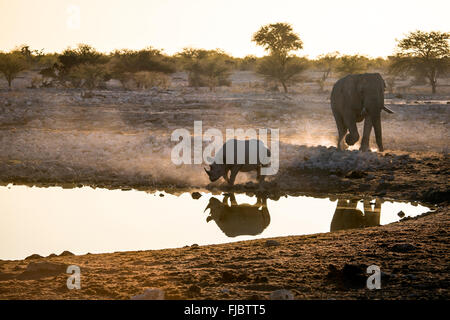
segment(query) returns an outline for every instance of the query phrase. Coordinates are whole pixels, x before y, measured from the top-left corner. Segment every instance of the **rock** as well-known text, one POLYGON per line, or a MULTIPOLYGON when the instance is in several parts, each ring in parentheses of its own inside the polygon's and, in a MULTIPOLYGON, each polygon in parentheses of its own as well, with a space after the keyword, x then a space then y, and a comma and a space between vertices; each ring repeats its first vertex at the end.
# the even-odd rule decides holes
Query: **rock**
POLYGON ((345 176, 350 179, 360 179, 366 176, 367 174, 367 173, 360 171, 353 171, 345 176))
POLYGON ((281 290, 276 290, 270 293, 270 297, 269 295, 270 300, 294 300, 294 295, 291 291, 284 289, 279 289, 281 290))
POLYGON ((193 192, 191 195, 193 199, 197 200, 198 199, 202 196, 199 192, 193 192))
POLYGON ((329 267, 329 271, 327 275, 327 279, 337 284, 338 286, 346 288, 365 288, 366 284, 367 275, 366 274, 367 266, 363 264, 345 264, 342 269, 340 269, 330 263, 329 267))
POLYGON ((37 254, 33 254, 29 256, 24 259, 24 260, 28 260, 39 259, 43 258, 43 257, 37 254))
POLYGON ((281 244, 278 241, 274 240, 268 240, 265 242, 265 246, 268 247, 278 246, 281 244))
POLYGON ((367 183, 361 183, 359 186, 359 191, 363 192, 366 191, 370 190, 371 189, 371 185, 367 183))
POLYGON ((161 193, 160 192, 159 197, 164 197, 164 195, 165 194, 161 193))
POLYGON ((131 300, 164 300, 165 296, 165 292, 163 290, 156 288, 146 288, 143 294, 137 295, 132 297, 131 300))
POLYGON ((247 274, 246 273, 242 273, 227 271, 223 271, 221 277, 220 279, 219 277, 219 281, 223 283, 243 282, 244 282, 248 280, 249 279, 247 274))
POLYGON ((67 265, 62 263, 60 263, 41 261, 43 262, 33 262, 29 263, 27 267, 25 272, 32 273, 65 273, 67 269, 67 265))
POLYGON ((192 244, 190 247, 191 251, 193 249, 199 249, 200 248, 198 244, 192 244))
POLYGON ((48 258, 57 257, 57 255, 53 253, 48 256, 46 257, 48 258))
POLYGON ((74 254, 69 251, 65 250, 67 251, 63 251, 59 256, 74 256, 74 254))
POLYGON ((188 290, 189 295, 194 296, 200 295, 201 293, 201 288, 199 286, 195 285, 191 285, 188 290))
POLYGON ((417 250, 417 247, 413 245, 407 243, 403 243, 401 244, 397 244, 393 245, 390 249, 391 251, 396 252, 403 253, 417 250))
POLYGON ((396 214, 401 218, 405 217, 405 213, 402 211, 400 211, 396 214))

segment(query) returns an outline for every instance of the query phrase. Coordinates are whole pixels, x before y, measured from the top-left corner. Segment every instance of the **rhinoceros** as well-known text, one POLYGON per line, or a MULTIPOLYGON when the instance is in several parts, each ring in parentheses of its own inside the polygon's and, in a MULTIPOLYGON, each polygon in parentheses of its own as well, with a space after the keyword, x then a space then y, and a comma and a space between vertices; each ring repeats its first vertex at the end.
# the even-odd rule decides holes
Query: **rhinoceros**
POLYGON ((213 160, 209 156, 207 160, 211 163, 208 171, 205 167, 204 169, 212 183, 222 177, 227 181, 229 185, 233 185, 236 177, 239 172, 249 172, 255 170, 257 171, 257 178, 258 182, 264 181, 264 175, 261 175, 261 167, 266 167, 270 165, 269 161, 271 156, 270 149, 267 148, 261 140, 251 139, 253 140, 245 140, 229 139, 216 154, 213 160), (234 157, 228 160, 226 155, 229 148, 234 148, 234 157), (240 154, 242 148, 243 144, 245 154, 240 154), (228 177, 228 172, 231 172, 230 177, 228 177))
POLYGON ((266 198, 258 196, 256 204, 237 204, 234 194, 224 196, 223 202, 214 197, 210 198, 208 206, 205 210, 210 209, 210 213, 206 220, 208 222, 212 220, 214 221, 227 237, 234 237, 244 235, 256 236, 264 231, 270 223, 270 215, 267 207, 266 198), (230 199, 231 204, 228 204, 228 199, 230 199))

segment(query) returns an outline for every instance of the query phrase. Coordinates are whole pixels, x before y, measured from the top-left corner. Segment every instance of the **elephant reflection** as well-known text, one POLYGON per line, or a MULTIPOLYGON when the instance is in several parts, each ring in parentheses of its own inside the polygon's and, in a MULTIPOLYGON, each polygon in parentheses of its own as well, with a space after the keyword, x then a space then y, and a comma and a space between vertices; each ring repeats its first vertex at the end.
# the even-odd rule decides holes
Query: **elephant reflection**
POLYGON ((364 200, 364 214, 361 210, 357 209, 358 200, 349 200, 339 199, 337 205, 330 227, 330 231, 334 231, 341 230, 358 228, 376 226, 380 225, 381 201, 380 199, 376 199, 373 209, 371 204, 369 200, 364 200))
POLYGON ((266 202, 267 198, 263 197, 257 197, 257 201, 254 205, 248 204, 237 204, 234 194, 226 194, 222 202, 214 197, 210 198, 209 203, 205 210, 210 209, 210 213, 206 220, 207 222, 214 220, 223 233, 229 237, 234 237, 242 235, 249 235, 254 236, 260 234, 270 223, 270 215, 268 211, 266 202), (228 202, 230 199, 230 205, 228 202))

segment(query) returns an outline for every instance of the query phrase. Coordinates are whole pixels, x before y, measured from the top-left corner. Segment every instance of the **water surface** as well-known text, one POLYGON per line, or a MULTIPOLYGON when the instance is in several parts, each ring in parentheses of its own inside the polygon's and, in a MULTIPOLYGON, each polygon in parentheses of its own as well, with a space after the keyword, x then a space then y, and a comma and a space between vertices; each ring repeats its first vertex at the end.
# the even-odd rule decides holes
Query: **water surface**
POLYGON ((407 216, 415 216, 430 210, 423 206, 397 202, 384 202, 378 198, 369 201, 341 199, 335 200, 302 196, 296 197, 289 196, 274 200, 247 196, 242 194, 214 196, 205 192, 200 199, 194 200, 188 192, 178 196, 165 193, 150 194, 142 191, 130 191, 84 188, 64 189, 57 187, 42 188, 10 185, 6 187, 0 187, 0 259, 22 259, 34 253, 44 256, 68 250, 76 254, 98 253, 183 247, 194 243, 202 245, 271 237, 319 233, 352 228, 381 225, 400 220, 400 210, 407 216))

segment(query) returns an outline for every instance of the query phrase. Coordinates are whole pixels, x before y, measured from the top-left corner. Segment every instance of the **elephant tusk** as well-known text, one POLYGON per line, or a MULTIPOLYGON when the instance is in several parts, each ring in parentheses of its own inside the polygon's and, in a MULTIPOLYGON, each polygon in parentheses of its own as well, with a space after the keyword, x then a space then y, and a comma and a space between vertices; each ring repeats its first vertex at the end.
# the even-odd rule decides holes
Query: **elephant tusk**
POLYGON ((383 110, 387 112, 388 113, 393 114, 394 112, 385 106, 383 106, 383 110))

